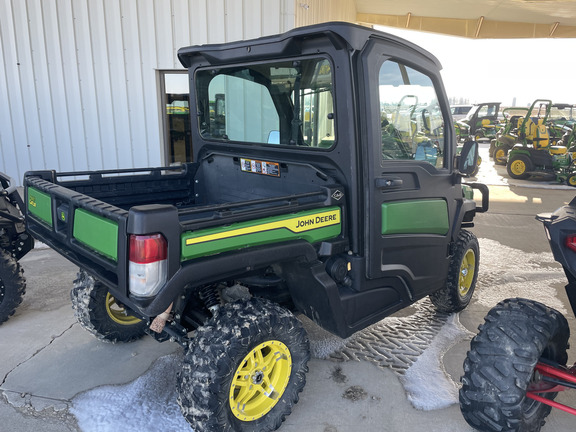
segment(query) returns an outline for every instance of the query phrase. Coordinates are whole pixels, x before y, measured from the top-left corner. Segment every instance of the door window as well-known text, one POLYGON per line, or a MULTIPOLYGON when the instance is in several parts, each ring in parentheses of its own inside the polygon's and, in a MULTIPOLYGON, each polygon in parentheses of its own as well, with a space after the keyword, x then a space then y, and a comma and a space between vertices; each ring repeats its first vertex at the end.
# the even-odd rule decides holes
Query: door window
POLYGON ((445 142, 444 133, 444 120, 438 104, 435 88, 430 78, 422 73, 403 64, 391 60, 383 62, 379 74, 379 93, 382 149, 381 158, 382 163, 392 160, 417 160, 427 162, 438 168, 444 167, 445 142))

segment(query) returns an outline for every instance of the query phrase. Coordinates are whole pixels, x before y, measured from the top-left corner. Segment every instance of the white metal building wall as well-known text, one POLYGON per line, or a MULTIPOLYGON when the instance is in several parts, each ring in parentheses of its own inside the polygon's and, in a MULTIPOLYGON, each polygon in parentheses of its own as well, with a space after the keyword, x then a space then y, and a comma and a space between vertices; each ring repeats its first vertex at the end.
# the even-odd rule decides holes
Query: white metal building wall
POLYGON ((292 0, 0 0, 0 169, 20 183, 26 170, 50 169, 69 171, 155 166, 164 164, 157 70, 182 69, 176 56, 178 48, 188 45, 245 39, 283 32, 294 27, 296 2, 292 0))

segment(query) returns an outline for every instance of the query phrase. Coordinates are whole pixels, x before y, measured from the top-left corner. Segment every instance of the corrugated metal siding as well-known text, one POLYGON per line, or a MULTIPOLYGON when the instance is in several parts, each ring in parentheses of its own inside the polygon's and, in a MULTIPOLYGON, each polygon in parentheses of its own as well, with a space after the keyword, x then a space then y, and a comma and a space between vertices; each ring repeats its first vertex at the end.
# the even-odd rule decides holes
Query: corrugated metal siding
POLYGON ((181 46, 246 39, 281 32, 294 28, 296 1, 287 0, 0 0, 0 170, 12 176, 19 184, 26 170, 51 169, 67 171, 153 166, 164 164, 157 70, 181 69, 176 52, 181 46))

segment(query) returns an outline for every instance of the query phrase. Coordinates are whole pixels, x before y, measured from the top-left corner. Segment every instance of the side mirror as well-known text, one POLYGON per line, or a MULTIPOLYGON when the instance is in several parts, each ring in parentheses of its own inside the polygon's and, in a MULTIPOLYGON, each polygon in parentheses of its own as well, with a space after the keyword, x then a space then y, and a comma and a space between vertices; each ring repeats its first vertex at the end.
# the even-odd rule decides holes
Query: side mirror
POLYGON ((473 174, 477 167, 478 159, 478 143, 475 141, 466 141, 457 157, 457 168, 460 174, 469 176, 473 174))

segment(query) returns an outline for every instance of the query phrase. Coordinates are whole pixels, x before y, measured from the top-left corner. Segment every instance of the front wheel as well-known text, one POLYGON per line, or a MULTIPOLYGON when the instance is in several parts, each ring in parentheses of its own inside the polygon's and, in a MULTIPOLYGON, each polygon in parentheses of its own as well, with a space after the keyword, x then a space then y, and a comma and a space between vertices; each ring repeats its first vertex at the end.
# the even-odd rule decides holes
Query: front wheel
POLYGON ((0 324, 6 321, 9 317, 13 315, 16 309, 21 303, 25 293, 26 283, 23 274, 23 270, 17 260, 11 254, 0 248, 0 324))
POLYGON ((568 176, 566 180, 566 184, 573 187, 576 187, 576 174, 572 174, 568 176))
POLYGON ((290 413, 305 385, 308 361, 310 357, 309 340, 300 322, 287 310, 267 300, 253 298, 222 306, 219 312, 202 327, 198 329, 186 353, 182 370, 178 376, 178 402, 186 419, 196 432, 209 431, 275 431, 290 413))
MULTIPOLYGON (((485 323, 479 327, 479 332, 473 339, 464 364, 464 372, 460 394, 460 407, 465 420, 474 428, 484 431, 539 432, 545 420, 552 407, 527 397, 527 390, 538 382, 538 374, 534 371, 539 360, 548 360, 561 365, 566 365, 569 328, 566 318, 559 312, 540 303, 530 300, 516 298, 502 301, 489 312, 485 319, 485 323)), ((540 397, 555 399, 556 393, 539 393, 540 397)))
POLYGON ((430 295, 430 300, 438 311, 448 313, 457 312, 463 310, 470 302, 474 291, 478 273, 480 253, 478 240, 474 234, 466 230, 461 230, 457 239, 452 256, 450 260, 448 276, 446 286, 430 295))
POLYGON ((528 156, 521 154, 511 157, 507 164, 507 171, 509 176, 514 179, 525 179, 530 176, 529 172, 533 170, 533 165, 532 161, 528 156))
POLYGON ((130 314, 122 304, 118 303, 105 286, 83 271, 80 271, 74 283, 74 287, 71 292, 72 305, 77 319, 82 326, 99 339, 105 342, 130 342, 144 337, 147 326, 146 322, 130 314))

